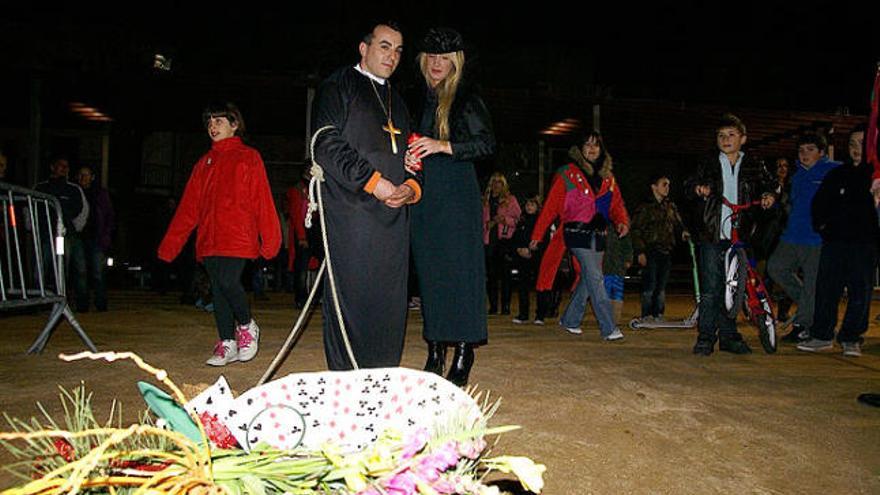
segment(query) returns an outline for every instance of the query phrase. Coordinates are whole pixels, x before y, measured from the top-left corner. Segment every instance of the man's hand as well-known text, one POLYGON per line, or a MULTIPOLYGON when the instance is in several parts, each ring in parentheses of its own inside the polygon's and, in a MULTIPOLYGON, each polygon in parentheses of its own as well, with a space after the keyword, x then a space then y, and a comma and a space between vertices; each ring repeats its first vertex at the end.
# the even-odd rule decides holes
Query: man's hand
POLYGON ((684 241, 686 242, 691 239, 691 235, 687 230, 683 231, 681 235, 682 241, 684 241))
POLYGON ((537 251, 539 243, 540 242, 536 240, 532 240, 529 244, 529 249, 532 251, 537 251))
POLYGON ((627 224, 618 224, 616 227, 617 232, 619 237, 624 237, 628 234, 629 230, 629 225, 627 224))
POLYGON ((395 192, 396 188, 394 184, 388 180, 384 178, 380 178, 375 187, 372 194, 380 201, 385 201, 395 192))
POLYGON ((768 193, 762 194, 761 203, 761 207, 764 209, 769 209, 774 205, 775 201, 775 195, 768 193))
POLYGON ((643 254, 639 254, 637 260, 639 265, 643 267, 645 267, 647 263, 647 259, 646 254, 642 253, 643 254))
POLYGON ((298 246, 302 248, 307 248, 309 247, 309 243, 307 239, 302 239, 298 241, 298 246))
POLYGON ((531 258, 531 252, 529 248, 525 248, 522 247, 515 250, 520 257, 528 259, 531 258))
POLYGON ((695 187, 695 194, 700 197, 704 198, 708 197, 711 193, 711 186, 707 185, 698 185, 696 186, 695 187))
POLYGON ((409 203, 414 198, 415 194, 414 190, 409 185, 401 184, 395 190, 385 201, 386 206, 393 208, 399 208, 409 203))

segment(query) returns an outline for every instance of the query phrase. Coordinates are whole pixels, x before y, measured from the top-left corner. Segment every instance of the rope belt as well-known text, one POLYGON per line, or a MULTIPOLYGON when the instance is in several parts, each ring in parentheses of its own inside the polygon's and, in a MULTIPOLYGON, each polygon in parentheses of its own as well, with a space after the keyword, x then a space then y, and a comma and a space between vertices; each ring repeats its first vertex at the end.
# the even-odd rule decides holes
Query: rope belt
POLYGON ((312 137, 310 145, 311 160, 312 164, 310 169, 312 177, 309 184, 309 202, 305 222, 307 228, 312 228, 312 216, 315 211, 319 213, 325 257, 319 269, 315 283, 312 288, 305 304, 287 339, 257 384, 261 385, 270 379, 284 360, 303 328, 303 324, 308 314, 322 276, 326 267, 331 289, 335 312, 347 354, 354 369, 359 369, 350 342, 342 315, 327 235, 327 230, 320 184, 325 181, 323 168, 316 162, 314 149, 317 137, 322 133, 335 127, 329 125, 318 129, 312 137))

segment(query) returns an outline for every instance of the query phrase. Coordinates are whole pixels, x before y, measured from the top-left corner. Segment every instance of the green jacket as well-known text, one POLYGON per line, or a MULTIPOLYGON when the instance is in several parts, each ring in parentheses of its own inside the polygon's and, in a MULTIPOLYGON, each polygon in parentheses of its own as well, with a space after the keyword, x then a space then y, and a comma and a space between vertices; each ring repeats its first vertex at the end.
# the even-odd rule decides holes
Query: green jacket
POLYGON ((625 275, 626 267, 625 263, 631 263, 633 259, 633 251, 632 238, 631 233, 622 238, 619 238, 614 228, 609 228, 606 243, 606 249, 603 258, 603 275, 616 275, 621 276, 625 275))
POLYGON ((654 250, 669 253, 673 250, 678 238, 677 233, 683 231, 684 227, 681 217, 675 204, 667 198, 659 202, 652 196, 650 200, 640 205, 633 219, 631 231, 633 246, 636 256, 654 250))

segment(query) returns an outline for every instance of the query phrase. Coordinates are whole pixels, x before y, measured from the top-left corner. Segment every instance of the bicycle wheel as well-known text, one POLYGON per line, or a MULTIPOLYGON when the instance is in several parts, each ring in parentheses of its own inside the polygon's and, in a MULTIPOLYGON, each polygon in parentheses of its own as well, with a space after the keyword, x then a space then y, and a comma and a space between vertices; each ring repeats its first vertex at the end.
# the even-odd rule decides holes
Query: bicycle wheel
POLYGON ((736 319, 739 312, 743 305, 747 280, 747 261, 744 251, 740 248, 729 248, 725 253, 724 263, 725 271, 725 284, 724 301, 725 309, 729 318, 736 319))
POLYGON ((762 298, 761 303, 765 314, 760 315, 756 318, 759 331, 759 339, 766 353, 770 354, 775 353, 777 348, 776 343, 776 332, 775 321, 769 303, 766 298, 762 298))

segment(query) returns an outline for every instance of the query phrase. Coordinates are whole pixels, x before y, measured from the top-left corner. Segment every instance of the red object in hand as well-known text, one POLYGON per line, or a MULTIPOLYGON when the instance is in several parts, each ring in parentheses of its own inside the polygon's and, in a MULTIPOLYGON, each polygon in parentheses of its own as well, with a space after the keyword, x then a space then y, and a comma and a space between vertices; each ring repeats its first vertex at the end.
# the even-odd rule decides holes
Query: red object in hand
MULTIPOLYGON (((417 133, 411 133, 408 138, 407 141, 408 144, 411 144, 415 141, 423 136, 417 133)), ((408 168, 410 168, 415 171, 422 171, 422 162, 423 161, 419 160, 408 168)))
POLYGON ((229 430, 222 422, 220 422, 217 415, 213 415, 207 412, 203 412, 199 417, 204 427, 206 435, 217 447, 224 449, 238 448, 238 443, 229 430))

